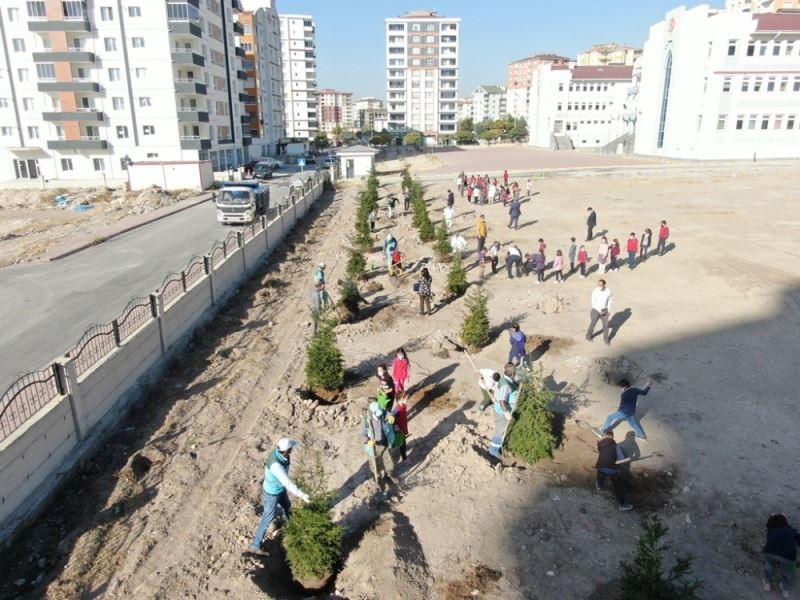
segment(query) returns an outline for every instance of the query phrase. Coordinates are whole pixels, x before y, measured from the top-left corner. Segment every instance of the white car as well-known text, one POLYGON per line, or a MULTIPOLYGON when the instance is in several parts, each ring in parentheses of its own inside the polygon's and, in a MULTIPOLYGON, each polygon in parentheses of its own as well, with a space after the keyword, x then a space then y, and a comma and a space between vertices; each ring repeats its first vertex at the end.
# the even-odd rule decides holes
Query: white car
POLYGON ((326 156, 322 162, 323 167, 331 167, 335 164, 337 160, 336 157, 330 156, 326 156))
POLYGON ((285 163, 273 158, 265 158, 261 160, 260 159, 259 163, 267 163, 273 165, 274 170, 275 169, 279 169, 285 167, 285 163))

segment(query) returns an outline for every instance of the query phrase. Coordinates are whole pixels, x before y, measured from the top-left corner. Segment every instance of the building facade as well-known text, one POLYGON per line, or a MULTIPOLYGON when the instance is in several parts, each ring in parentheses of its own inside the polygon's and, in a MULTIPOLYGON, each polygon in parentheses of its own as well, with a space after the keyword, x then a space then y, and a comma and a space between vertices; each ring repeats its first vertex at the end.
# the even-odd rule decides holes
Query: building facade
POLYGON ((400 132, 411 130, 423 132, 428 142, 434 142, 442 136, 455 134, 456 128, 456 106, 458 86, 460 19, 444 17, 433 11, 413 11, 396 18, 387 18, 385 22, 386 44, 387 94, 388 130, 400 132))
POLYGON ((461 121, 468 118, 473 120, 473 106, 472 97, 467 97, 463 98, 457 98, 456 103, 456 111, 457 121, 461 121))
POLYGON ((615 43, 593 45, 591 48, 578 54, 577 63, 580 66, 594 66, 617 65, 633 66, 636 60, 642 53, 642 49, 631 46, 622 45, 615 43))
POLYGON ((310 15, 280 14, 280 25, 284 90, 286 137, 296 139, 311 139, 319 133, 319 123, 317 99, 316 66, 315 27, 313 19, 310 15))
POLYGON ((633 93, 632 87, 633 68, 625 66, 592 67, 569 65, 554 65, 546 64, 537 69, 532 82, 530 108, 528 124, 530 134, 529 145, 548 148, 601 148, 633 132, 633 112, 632 101, 628 99, 633 93))
POLYGON ((541 64, 549 64, 562 65, 569 64, 570 58, 548 53, 546 54, 537 54, 510 63, 507 67, 506 92, 506 108, 508 115, 517 118, 523 117, 527 118, 529 112, 530 94, 530 88, 534 72, 541 64))
POLYGON ((280 141, 286 137, 285 118, 285 102, 283 92, 283 76, 280 29, 280 22, 274 0, 243 0, 244 11, 236 18, 243 26, 244 33, 240 38, 240 45, 243 56, 243 69, 247 75, 243 96, 246 111, 249 118, 248 126, 253 137, 258 139, 262 155, 278 154, 280 141))
POLYGON ((379 124, 386 121, 387 114, 384 102, 380 99, 372 97, 365 97, 354 102, 354 116, 356 128, 361 131, 383 131, 376 127, 376 120, 379 124))
POLYGON ((758 13, 788 11, 800 11, 800 0, 726 0, 726 9, 733 11, 758 13))
POLYGON ((344 130, 351 130, 354 126, 354 107, 351 92, 345 92, 332 89, 324 89, 319 91, 318 96, 318 107, 320 130, 330 134, 338 127, 344 130))
POLYGON ((800 156, 800 13, 755 13, 712 9, 706 4, 691 9, 679 8, 667 13, 665 19, 651 27, 641 61, 641 81, 638 93, 635 149, 637 153, 683 158, 707 159, 800 156))
POLYGON ((4 0, 0 20, 0 66, 7 74, 0 78, 0 179, 48 178, 63 179, 125 178, 125 166, 131 161, 157 160, 162 161, 211 160, 216 169, 235 167, 249 160, 250 128, 241 124, 245 109, 239 97, 243 75, 237 60, 236 37, 243 32, 233 19, 240 9, 238 0, 213 0, 200 4, 193 2, 148 2, 132 0, 104 3, 4 0))
POLYGON ((489 120, 497 120, 503 118, 507 115, 506 106, 506 91, 504 87, 491 85, 481 85, 476 88, 472 95, 472 117, 475 123, 482 121, 489 120))

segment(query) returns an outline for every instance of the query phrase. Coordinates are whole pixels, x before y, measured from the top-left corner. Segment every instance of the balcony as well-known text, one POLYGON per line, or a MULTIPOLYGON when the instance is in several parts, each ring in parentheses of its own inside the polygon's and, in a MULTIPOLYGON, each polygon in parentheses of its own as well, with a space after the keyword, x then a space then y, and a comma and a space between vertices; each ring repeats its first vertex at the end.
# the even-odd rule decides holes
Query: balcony
POLYGON ((209 113, 205 111, 200 111, 190 107, 178 107, 178 122, 190 122, 194 123, 199 122, 209 122, 209 113))
POLYGON ((252 143, 252 138, 249 132, 243 134, 242 139, 242 145, 245 146, 250 146, 252 143))
POLYGON ((33 62, 59 62, 82 63, 92 63, 96 62, 96 54, 79 48, 70 48, 66 51, 53 51, 51 50, 32 53, 33 62))
POLYGON ((98 93, 102 90, 97 82, 73 80, 64 82, 54 81, 40 81, 37 85, 38 91, 43 92, 71 92, 98 93))
POLYGON ((235 49, 235 54, 236 56, 241 58, 245 58, 246 54, 244 49, 242 47, 236 46, 235 49))
POLYGON ((108 150, 108 144, 106 140, 102 139, 98 136, 81 136, 80 140, 74 140, 60 139, 47 141, 47 147, 51 150, 108 150))
POLYGON ((42 115, 43 120, 53 122, 71 121, 90 122, 104 121, 104 114, 95 108, 79 108, 75 111, 57 112, 43 112, 42 115))
POLYGON ((208 138, 197 136, 180 136, 180 145, 182 150, 209 150, 212 146, 212 141, 208 138))
POLYGON ((183 65, 190 65, 205 66, 205 58, 201 55, 195 52, 189 51, 172 51, 172 59, 173 63, 183 65))
POLYGON ((245 103, 250 104, 255 103, 257 102, 257 98, 256 96, 244 93, 239 93, 239 101, 245 103))
POLYGON ((240 1, 238 0, 232 0, 232 3, 231 1, 233 11, 238 13, 243 11, 243 9, 240 1))
POLYGON ((246 113, 240 116, 240 121, 244 124, 249 124, 252 119, 257 118, 257 115, 253 114, 253 115, 246 113))
POLYGON ((241 70, 237 70, 236 75, 237 73, 237 78, 241 80, 246 80, 249 78, 248 77, 247 73, 241 70))
POLYGON ((244 35, 244 29, 243 25, 239 22, 234 22, 233 25, 233 29, 234 33, 240 35, 244 35))
POLYGON ((168 26, 170 32, 179 35, 191 35, 200 38, 204 37, 200 22, 199 1, 190 1, 188 2, 167 2, 168 26))
POLYGON ((177 93, 207 95, 207 85, 192 79, 175 79, 175 89, 177 93))
POLYGON ((91 24, 84 16, 76 18, 69 18, 61 20, 28 20, 28 30, 32 32, 91 32, 91 24))

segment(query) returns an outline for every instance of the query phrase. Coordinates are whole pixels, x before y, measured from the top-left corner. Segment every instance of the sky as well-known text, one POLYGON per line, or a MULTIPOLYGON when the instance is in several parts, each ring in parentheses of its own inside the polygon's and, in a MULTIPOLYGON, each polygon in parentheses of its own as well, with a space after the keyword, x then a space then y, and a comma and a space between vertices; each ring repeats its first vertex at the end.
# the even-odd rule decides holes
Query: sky
MULTIPOLYGON (((432 9, 447 17, 461 17, 459 96, 468 96, 479 84, 505 84, 505 68, 508 63, 537 52, 552 52, 574 58, 577 53, 598 43, 615 42, 641 47, 648 36, 650 26, 663 19, 666 12, 682 4, 679 0, 573 0, 562 2, 543 0, 496 0, 489 2, 474 0, 425 0, 408 2, 392 0, 276 0, 279 13, 312 14, 316 27, 318 89, 331 88, 353 92, 355 99, 366 96, 385 99, 385 18, 398 16, 409 10, 432 9)), ((711 6, 723 6, 724 0, 708 0, 711 6)), ((694 7, 701 2, 685 4, 694 7)))

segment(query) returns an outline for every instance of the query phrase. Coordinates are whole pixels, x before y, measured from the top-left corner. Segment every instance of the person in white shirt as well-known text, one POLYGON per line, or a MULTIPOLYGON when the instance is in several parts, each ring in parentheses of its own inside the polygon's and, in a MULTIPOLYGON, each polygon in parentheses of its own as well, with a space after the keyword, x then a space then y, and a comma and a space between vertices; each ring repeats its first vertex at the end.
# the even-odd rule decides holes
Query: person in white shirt
POLYGON ((602 324, 603 339, 606 344, 610 344, 608 320, 611 303, 611 292, 606 286, 606 281, 603 279, 599 279, 597 288, 592 291, 591 300, 590 324, 586 334, 587 341, 592 341, 594 330, 598 320, 601 320, 602 324))
POLYGON ((522 260, 522 252, 516 245, 512 245, 507 248, 506 265, 508 278, 512 280, 514 276, 512 273, 512 267, 515 269, 517 277, 522 277, 522 272, 521 268, 522 260))
POLYGON ((446 206, 443 211, 444 217, 445 225, 448 230, 452 228, 455 215, 454 207, 450 206, 446 206))
POLYGON ((483 396, 482 400, 478 406, 478 410, 482 412, 487 407, 493 405, 493 393, 497 383, 494 379, 494 375, 497 371, 493 369, 484 368, 479 370, 480 378, 478 382, 480 388, 483 396))

